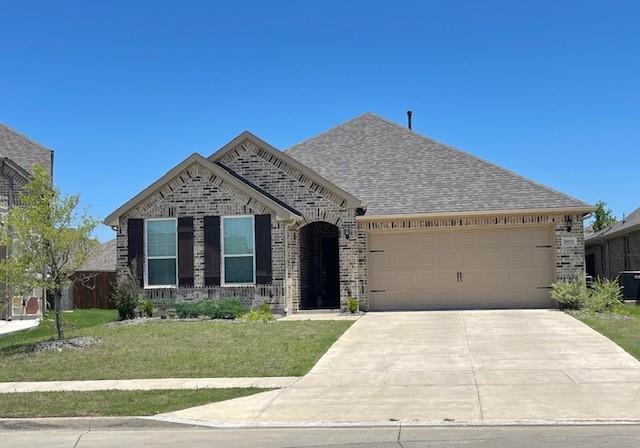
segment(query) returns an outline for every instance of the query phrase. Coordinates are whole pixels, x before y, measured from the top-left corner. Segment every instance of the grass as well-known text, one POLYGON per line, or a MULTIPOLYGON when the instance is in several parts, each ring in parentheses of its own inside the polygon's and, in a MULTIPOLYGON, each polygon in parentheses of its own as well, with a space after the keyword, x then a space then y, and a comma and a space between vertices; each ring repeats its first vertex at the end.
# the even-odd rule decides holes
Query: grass
MULTIPOLYGON (((11 347, 32 344, 41 341, 56 338, 55 321, 55 314, 51 312, 45 315, 40 323, 37 327, 27 330, 3 336, 0 336, 0 350, 11 347)), ((93 309, 87 309, 83 310, 78 310, 68 313, 63 313, 63 329, 66 336, 80 329, 94 327, 109 322, 114 321, 118 319, 118 314, 116 310, 93 309)))
POLYGON ((237 388, 233 389, 164 390, 138 391, 118 391, 114 390, 104 391, 78 392, 39 392, 0 394, 0 417, 9 418, 32 417, 59 417, 104 416, 141 416, 174 411, 182 409, 254 394, 266 390, 251 388, 237 388))
POLYGON ((626 304, 621 315, 611 314, 592 314, 579 312, 573 313, 574 316, 594 329, 607 337, 623 348, 626 351, 638 359, 640 359, 640 306, 632 304, 626 304), (627 319, 621 318, 626 315, 627 319))
MULTIPOLYGON (((12 336, 13 345, 3 343, 4 348, 0 349, 0 381, 38 381, 186 377, 234 377, 297 376, 304 375, 352 323, 344 321, 300 321, 265 323, 249 323, 206 321, 162 321, 130 326, 91 326, 68 331, 67 336, 86 335, 102 338, 102 344, 85 350, 74 351, 29 353, 19 350, 23 340, 12 336)), ((26 340, 35 340, 29 333, 24 333, 26 340)))

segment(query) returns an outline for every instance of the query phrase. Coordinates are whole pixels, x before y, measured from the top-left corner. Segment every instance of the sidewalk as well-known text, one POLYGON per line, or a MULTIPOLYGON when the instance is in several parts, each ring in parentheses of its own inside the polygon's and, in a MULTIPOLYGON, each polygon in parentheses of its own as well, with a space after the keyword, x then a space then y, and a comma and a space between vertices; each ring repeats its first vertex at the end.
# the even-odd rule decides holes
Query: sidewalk
POLYGON ((77 381, 22 382, 8 382, 0 383, 0 394, 8 393, 71 391, 129 390, 191 389, 220 388, 265 388, 272 389, 288 387, 300 378, 296 377, 239 377, 237 378, 179 378, 145 379, 101 380, 77 381))
POLYGON ((40 319, 26 319, 24 320, 11 320, 13 321, 0 320, 0 336, 5 335, 19 331, 29 329, 34 327, 38 325, 40 319))

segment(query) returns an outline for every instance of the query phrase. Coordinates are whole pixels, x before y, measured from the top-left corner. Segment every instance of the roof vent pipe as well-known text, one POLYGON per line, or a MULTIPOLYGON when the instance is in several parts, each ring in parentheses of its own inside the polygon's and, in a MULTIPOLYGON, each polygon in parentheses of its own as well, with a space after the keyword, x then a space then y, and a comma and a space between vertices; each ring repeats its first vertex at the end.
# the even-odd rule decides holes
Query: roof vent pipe
POLYGON ((408 124, 408 129, 411 130, 412 130, 412 111, 408 110, 407 112, 408 124))

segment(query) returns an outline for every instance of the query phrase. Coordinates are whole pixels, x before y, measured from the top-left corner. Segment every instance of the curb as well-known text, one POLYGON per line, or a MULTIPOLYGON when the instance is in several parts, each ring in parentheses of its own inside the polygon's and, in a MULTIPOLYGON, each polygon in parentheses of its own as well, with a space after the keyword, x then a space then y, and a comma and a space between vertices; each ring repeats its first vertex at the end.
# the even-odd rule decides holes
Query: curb
POLYGON ((507 420, 477 421, 435 421, 431 420, 351 422, 329 421, 305 422, 271 422, 267 423, 245 422, 227 422, 205 421, 164 417, 66 417, 44 418, 0 418, 0 432, 26 431, 129 431, 154 429, 159 430, 202 430, 225 429, 273 429, 354 428, 403 428, 476 427, 513 427, 558 426, 627 426, 640 425, 640 420, 507 420))

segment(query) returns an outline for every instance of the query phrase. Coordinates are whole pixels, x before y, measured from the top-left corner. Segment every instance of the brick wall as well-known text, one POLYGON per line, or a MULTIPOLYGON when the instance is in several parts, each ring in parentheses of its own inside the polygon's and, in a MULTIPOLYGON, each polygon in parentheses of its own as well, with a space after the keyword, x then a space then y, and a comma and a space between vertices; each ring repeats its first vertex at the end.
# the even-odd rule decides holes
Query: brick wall
POLYGON ((248 288, 240 288, 204 287, 204 216, 238 215, 245 214, 273 214, 268 207, 236 189, 199 164, 194 164, 182 172, 171 182, 121 217, 117 239, 117 265, 120 272, 127 269, 127 220, 131 218, 194 217, 194 288, 148 289, 148 295, 153 298, 184 299, 232 297, 238 297, 249 305, 255 302, 268 301, 276 309, 280 310, 284 308, 284 239, 285 223, 278 220, 272 215, 272 284, 248 288))
POLYGON ((300 249, 299 231, 304 225, 318 221, 325 222, 338 226, 339 232, 340 304, 344 309, 348 297, 355 297, 366 301, 361 292, 361 246, 358 240, 355 209, 347 209, 345 199, 328 189, 316 183, 302 172, 261 148, 251 141, 246 140, 230 151, 221 158, 220 162, 254 184, 300 212, 303 216, 303 221, 292 225, 288 239, 287 296, 290 301, 288 308, 294 311, 299 310, 301 284, 300 249))

